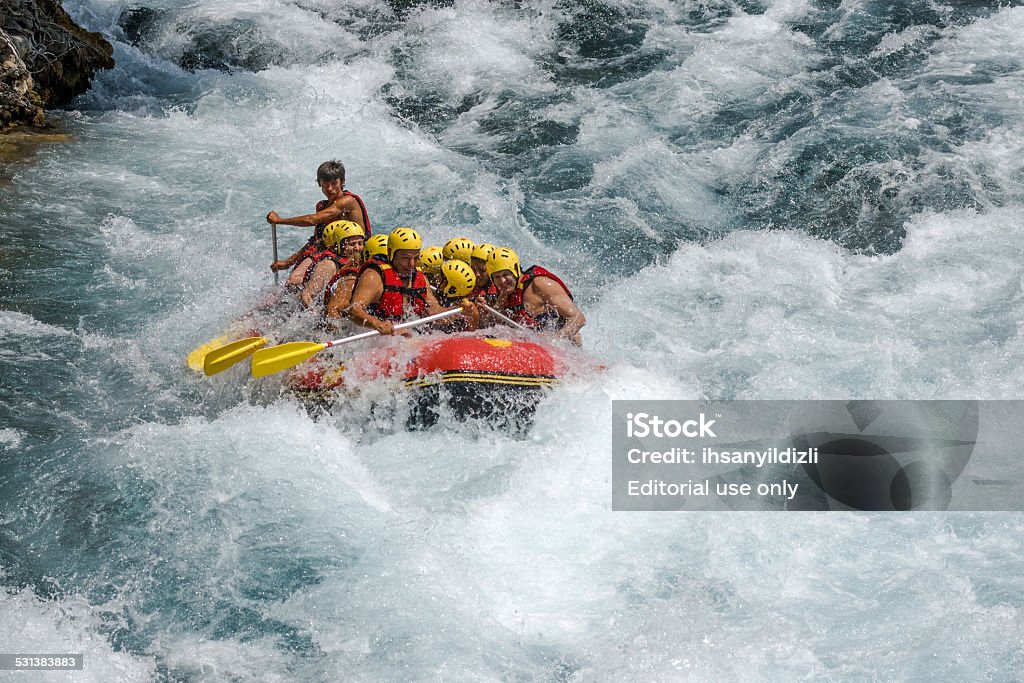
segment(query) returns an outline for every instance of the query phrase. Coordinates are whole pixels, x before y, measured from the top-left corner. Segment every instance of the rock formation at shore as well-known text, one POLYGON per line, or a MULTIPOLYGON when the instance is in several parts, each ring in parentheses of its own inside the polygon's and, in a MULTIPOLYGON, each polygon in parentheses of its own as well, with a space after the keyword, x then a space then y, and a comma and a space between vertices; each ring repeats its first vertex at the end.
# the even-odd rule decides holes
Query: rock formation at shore
POLYGON ((77 25, 64 10, 58 0, 0 0, 0 132, 20 125, 40 125, 44 122, 43 109, 63 105, 87 90, 95 71, 113 67, 113 48, 99 33, 89 32, 77 25))

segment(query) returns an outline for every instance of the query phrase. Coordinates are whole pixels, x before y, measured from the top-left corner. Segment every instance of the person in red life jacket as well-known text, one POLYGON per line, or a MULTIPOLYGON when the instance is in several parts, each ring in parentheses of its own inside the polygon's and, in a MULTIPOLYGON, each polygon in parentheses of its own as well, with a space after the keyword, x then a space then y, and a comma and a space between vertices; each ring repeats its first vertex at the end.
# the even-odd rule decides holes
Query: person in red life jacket
POLYGON ((340 245, 340 255, 350 264, 357 265, 362 262, 362 253, 365 247, 366 238, 364 229, 358 224, 348 221, 337 221, 347 224, 343 226, 343 232, 344 236, 340 245))
POLYGON ((492 306, 496 303, 498 293, 495 285, 491 282, 490 277, 487 273, 486 262, 489 255, 495 250, 494 246, 487 243, 481 243, 476 246, 471 255, 471 266, 476 279, 476 286, 470 297, 476 300, 481 300, 485 303, 492 306))
POLYGON ((471 263, 471 257, 476 245, 472 240, 464 237, 455 237, 446 242, 442 250, 442 254, 445 260, 461 260, 468 265, 471 263))
POLYGON ((387 254, 388 234, 377 234, 365 240, 363 252, 363 262, 367 263, 372 260, 387 263, 388 259, 387 254))
POLYGON ((326 318, 338 320, 347 316, 353 290, 359 275, 369 262, 387 263, 387 244, 388 234, 377 234, 365 240, 360 260, 352 262, 336 274, 328 284, 324 294, 326 318))
MULTIPOLYGON (((471 295, 475 287, 476 281, 475 275, 470 267, 462 261, 457 259, 450 259, 443 263, 439 272, 440 285, 432 288, 435 292, 439 305, 445 308, 458 306, 471 295)), ((478 309, 474 306, 465 316, 440 321, 434 325, 443 332, 450 333, 475 330, 479 328, 480 319, 478 309)))
POLYGON ((438 246, 432 246, 422 249, 420 256, 419 267, 426 277, 428 282, 436 292, 445 283, 441 273, 441 269, 446 260, 443 255, 442 248, 438 246))
POLYGON ((302 288, 300 299, 306 308, 312 307, 338 273, 346 268, 353 260, 353 255, 362 252, 364 238, 362 227, 351 221, 334 221, 324 228, 321 239, 324 248, 309 255, 311 263, 301 284, 302 288))
MULTIPOLYGON (((399 227, 390 233, 388 240, 388 252, 389 262, 385 264, 370 262, 359 276, 353 292, 349 312, 350 319, 361 326, 373 328, 383 335, 395 334, 394 325, 407 319, 440 313, 444 310, 437 301, 423 273, 417 268, 422 242, 418 232, 410 228, 399 227)), ((461 305, 467 316, 477 315, 475 305, 466 299, 461 305)))
POLYGON ((347 220, 357 224, 363 228, 365 237, 372 235, 368 214, 364 203, 359 196, 344 189, 345 177, 345 168, 341 162, 333 160, 322 163, 317 170, 317 183, 326 198, 317 203, 315 213, 286 218, 282 217, 275 211, 270 211, 265 218, 270 224, 306 227, 314 227, 314 233, 305 246, 289 257, 272 263, 271 268, 274 272, 296 266, 288 280, 288 285, 297 286, 302 282, 310 265, 309 255, 324 248, 321 239, 322 233, 327 224, 339 220, 347 220))
POLYGON ((586 323, 584 315, 576 305, 568 288, 556 275, 537 265, 522 271, 518 257, 513 250, 506 248, 497 248, 488 256, 487 271, 498 292, 498 299, 494 307, 519 323, 538 331, 553 330, 557 336, 567 338, 577 345, 581 345, 580 330, 586 323))

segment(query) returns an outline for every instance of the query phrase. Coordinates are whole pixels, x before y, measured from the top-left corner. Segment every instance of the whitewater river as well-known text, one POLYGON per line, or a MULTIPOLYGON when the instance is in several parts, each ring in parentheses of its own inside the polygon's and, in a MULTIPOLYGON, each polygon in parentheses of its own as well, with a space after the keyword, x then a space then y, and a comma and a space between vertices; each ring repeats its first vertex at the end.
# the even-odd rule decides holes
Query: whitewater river
MULTIPOLYGON (((114 43, 117 66, 54 120, 74 141, 47 143, 0 171, 0 652, 83 652, 85 670, 48 675, 10 674, 17 681, 748 680, 1013 680, 1024 670, 1024 518, 1018 513, 624 513, 610 510, 612 399, 1024 399, 1024 9, 1019 2, 930 0, 565 0, 561 1, 67 0, 72 16, 114 43), (183 357, 257 302, 272 282, 268 212, 307 214, 319 198, 314 169, 331 157, 342 160, 378 231, 411 224, 432 244, 459 235, 504 245, 564 276, 585 312, 584 351, 605 370, 573 378, 550 393, 525 438, 447 420, 425 432, 407 432, 355 400, 316 420, 274 379, 251 381, 242 367, 208 379, 186 370, 183 357)), ((298 248, 308 230, 281 227, 282 250, 298 248)))

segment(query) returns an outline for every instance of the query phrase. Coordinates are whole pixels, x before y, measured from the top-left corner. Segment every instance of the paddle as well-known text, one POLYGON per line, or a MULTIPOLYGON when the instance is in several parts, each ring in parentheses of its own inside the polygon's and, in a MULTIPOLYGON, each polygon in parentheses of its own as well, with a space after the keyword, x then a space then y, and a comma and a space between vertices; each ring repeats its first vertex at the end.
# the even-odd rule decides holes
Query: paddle
MULTIPOLYGON (((305 342, 292 342, 256 351, 252 359, 252 375, 257 378, 276 373, 299 364, 324 349, 377 336, 380 332, 372 331, 325 343, 305 342)), ((394 329, 399 330, 429 323, 463 313, 460 307, 419 319, 395 325, 394 329)))
POLYGON ((487 304, 480 301, 479 305, 483 307, 487 311, 514 328, 525 331, 529 331, 529 328, 513 320, 487 304))
POLYGON ((264 337, 249 337, 232 342, 207 353, 203 361, 203 371, 207 377, 218 373, 249 357, 258 349, 266 344, 268 339, 264 337))
POLYGON ((203 365, 205 357, 210 351, 223 345, 229 341, 228 337, 222 335, 205 343, 191 351, 186 358, 187 366, 192 370, 199 372, 203 370, 203 365))
MULTIPOLYGON (((505 322, 509 325, 520 330, 527 331, 530 329, 516 322, 482 301, 473 301, 495 316, 505 322)), ((439 288, 429 284, 431 290, 437 295, 440 294, 439 288)))
MULTIPOLYGON (((275 264, 278 260, 278 252, 277 233, 276 224, 272 224, 273 259, 274 259, 275 264)), ((279 272, 275 269, 274 274, 275 285, 279 285, 279 272)))

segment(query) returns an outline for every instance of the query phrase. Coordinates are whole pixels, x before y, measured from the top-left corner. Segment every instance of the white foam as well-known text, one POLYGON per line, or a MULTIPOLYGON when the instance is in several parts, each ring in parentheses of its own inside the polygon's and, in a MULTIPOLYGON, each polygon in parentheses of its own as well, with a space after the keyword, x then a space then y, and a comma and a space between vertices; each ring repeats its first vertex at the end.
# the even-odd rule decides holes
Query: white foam
POLYGON ((1020 344, 1020 321, 1024 320, 1024 297, 1019 293, 1024 274, 1015 245, 1024 238, 1024 225, 1013 208, 980 213, 923 214, 908 223, 905 248, 891 256, 873 257, 848 254, 831 244, 793 233, 738 233, 706 245, 684 245, 665 266, 651 266, 613 289, 590 315, 587 336, 604 356, 639 361, 646 369, 661 369, 681 378, 696 375, 709 396, 818 398, 868 395, 877 397, 926 396, 931 398, 1018 397, 1021 374, 1011 360, 1020 344), (629 325, 616 324, 625 309, 629 325))
MULTIPOLYGON (((1007 117, 983 136, 925 160, 919 177, 934 175, 951 159, 1007 189, 1006 207, 910 216, 903 250, 889 256, 858 255, 794 231, 748 232, 679 247, 671 257, 605 286, 586 282, 601 267, 582 253, 574 287, 587 301, 586 350, 609 369, 559 386, 543 403, 533 430, 523 440, 445 421, 433 431, 410 433, 370 411, 372 397, 385 403, 393 388, 380 384, 318 423, 277 392, 277 380, 246 381, 244 367, 204 383, 198 400, 176 396, 183 352, 257 299, 256 289, 270 280, 266 210, 306 214, 320 196, 312 177, 319 162, 339 155, 348 166, 348 187, 367 198, 377 230, 411 222, 436 242, 455 229, 547 258, 561 255, 537 241, 523 218, 524 190, 488 166, 497 144, 480 126, 509 88, 518 98, 556 97, 546 68, 559 18, 547 5, 518 8, 475 0, 412 9, 404 29, 357 41, 348 8, 378 11, 370 4, 302 3, 329 13, 326 21, 292 3, 222 1, 182 6, 184 17, 252 18, 281 40, 292 62, 256 73, 188 73, 121 45, 120 70, 97 78, 96 100, 139 109, 79 117, 76 155, 31 171, 45 192, 66 175, 114 216, 77 224, 104 241, 109 286, 181 295, 182 303, 126 335, 81 330, 85 350, 109 352, 153 398, 168 390, 168 422, 142 421, 109 437, 105 426, 83 423, 90 466, 113 477, 148 513, 134 551, 144 569, 167 559, 182 573, 160 585, 182 595, 156 594, 146 582, 121 586, 126 601, 143 598, 158 606, 134 627, 174 671, 201 679, 394 680, 410 676, 461 680, 525 678, 724 679, 922 677, 953 679, 1018 669, 1020 524, 1014 518, 628 514, 610 512, 610 401, 629 398, 1020 397, 1024 310, 1024 228, 1019 218, 1019 90, 1014 74, 980 90, 979 101, 1007 117), (268 635, 193 633, 163 601, 188 601, 216 621, 235 609, 278 620, 312 642, 313 654, 295 653, 268 635), (382 96, 385 86, 437 97, 451 107, 472 96, 482 102, 438 134, 395 119, 382 96), (309 559, 307 580, 269 600, 245 592, 268 572, 242 560, 265 551, 272 560, 309 559), (396 60, 415 75, 396 81, 396 60), (328 43, 337 57, 315 63, 328 43), (188 106, 167 107, 166 92, 188 106)), ((786 0, 759 16, 738 11, 716 32, 696 35, 675 22, 692 4, 660 4, 668 19, 649 30, 643 49, 673 51, 664 68, 612 87, 579 86, 537 115, 582 128, 571 150, 594 168, 593 184, 560 215, 576 220, 593 192, 622 218, 622 231, 640 231, 664 247, 678 236, 652 227, 639 203, 649 191, 665 207, 670 230, 699 224, 711 233, 736 218, 715 194, 725 181, 784 166, 753 133, 725 143, 678 142, 688 129, 730 106, 753 106, 805 86, 820 58, 810 40, 788 23, 812 11, 806 1, 786 0)), ((975 58, 1018 53, 1020 9, 1006 9, 970 28, 949 30, 921 81, 973 74, 975 58)), ((927 131, 932 122, 909 105, 911 81, 874 83, 851 99, 850 111, 874 115, 884 133, 927 131)), ((51 642, 63 623, 54 606, 21 592, 0 620, 51 642)), ((121 662, 92 627, 92 606, 68 602, 98 660, 121 662)), ((7 311, 0 323, 22 337, 72 334, 7 311)), ((912 30, 883 39, 876 56, 892 55, 929 37, 912 30)), ((281 227, 281 251, 298 247, 309 230, 281 227)), ((113 22, 123 3, 96 2, 95 10, 113 22)), ((123 656, 127 667, 151 675, 150 661, 123 656)), ((158 50, 171 58, 181 45, 168 33, 158 50)), ((0 442, 17 447, 24 435, 3 429, 0 442)), ((96 571, 117 573, 117 557, 96 571)))
POLYGON ((11 428, 0 429, 0 444, 10 450, 15 450, 19 448, 26 435, 25 431, 11 428))
POLYGON ((277 650, 272 639, 256 639, 245 643, 234 640, 212 640, 196 636, 184 634, 180 636, 169 636, 161 639, 161 650, 166 654, 164 662, 178 676, 185 678, 195 677, 200 680, 257 680, 269 683, 284 683, 295 680, 293 666, 288 657, 277 650))
POLYGON ((935 30, 919 26, 913 26, 897 33, 885 34, 870 54, 871 59, 881 59, 898 53, 922 42, 926 39, 934 36, 935 30))
POLYGON ((157 673, 152 657, 132 655, 123 651, 116 651, 102 633, 104 625, 99 613, 104 608, 91 605, 85 598, 73 597, 57 600, 41 600, 29 588, 18 591, 11 589, 0 589, 0 639, 6 653, 79 654, 84 658, 82 671, 48 672, 44 674, 22 672, 16 675, 19 680, 60 680, 105 683, 112 681, 150 681, 157 673))
POLYGON ((411 16, 406 31, 412 38, 408 47, 416 57, 417 78, 448 94, 454 104, 467 95, 492 92, 496 88, 510 88, 524 93, 551 92, 555 86, 537 62, 537 57, 552 49, 553 44, 548 30, 549 20, 541 16, 510 12, 498 5, 477 0, 467 0, 451 8, 426 9, 411 16))
POLYGON ((51 337, 64 337, 74 335, 71 331, 64 328, 44 323, 27 314, 19 312, 6 310, 0 310, 0 340, 12 338, 22 338, 35 339, 51 337))
POLYGON ((374 481, 372 476, 351 457, 353 446, 350 438, 338 433, 327 424, 314 422, 296 406, 286 405, 268 408, 241 406, 227 411, 211 423, 192 419, 179 426, 146 425, 131 429, 124 435, 130 462, 156 481, 164 482, 172 489, 194 485, 205 487, 215 499, 244 494, 249 487, 259 488, 268 482, 287 479, 304 492, 298 495, 318 509, 332 506, 334 496, 350 497, 375 510, 386 511, 391 507, 387 495, 374 481), (194 483, 188 472, 197 473, 194 483))
MULTIPOLYGON (((980 61, 994 60, 998 63, 1003 63, 1007 55, 1021 47, 1021 36, 1024 29, 1024 7, 1001 7, 989 17, 979 19, 952 32, 934 48, 922 76, 931 80, 947 76, 959 76, 973 74, 980 61)), ((1011 82, 1018 83, 1023 75, 1019 66, 1005 74, 1011 82)), ((1004 96, 1013 94, 1004 92, 1004 96)))

